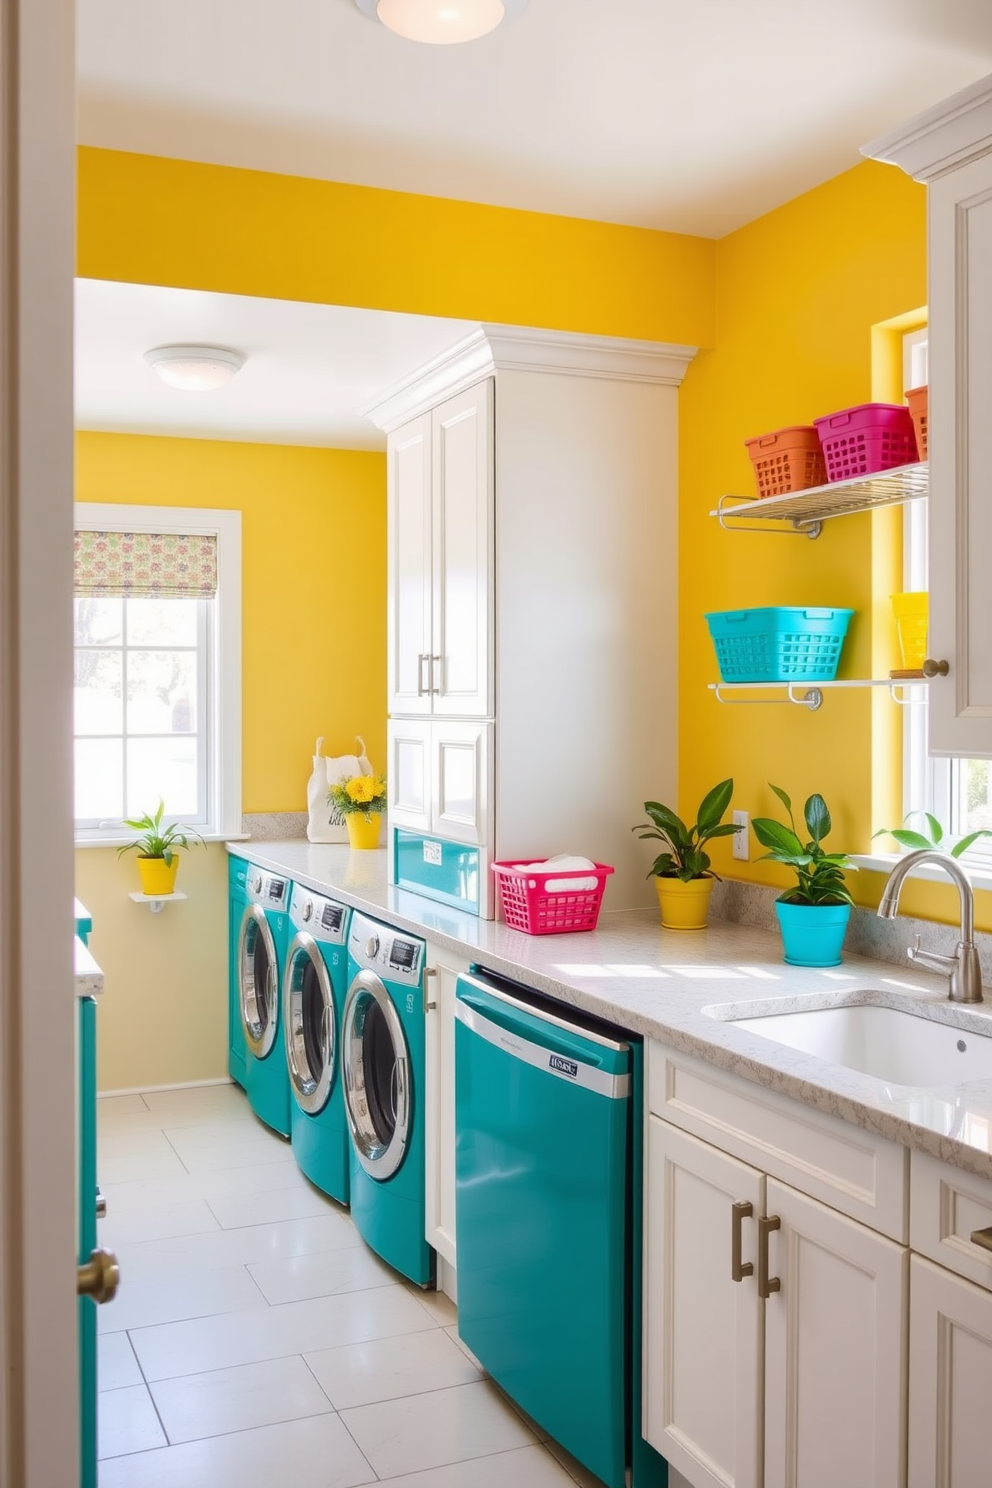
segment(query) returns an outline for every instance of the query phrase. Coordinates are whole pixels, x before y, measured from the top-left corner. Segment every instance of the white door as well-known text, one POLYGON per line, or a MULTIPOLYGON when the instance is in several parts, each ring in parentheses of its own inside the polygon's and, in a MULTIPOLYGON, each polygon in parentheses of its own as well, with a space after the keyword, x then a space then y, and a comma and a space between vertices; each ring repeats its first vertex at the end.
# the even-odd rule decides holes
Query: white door
POLYGON ((651 1115, 647 1140, 644 1323, 643 1429, 646 1439, 696 1488, 761 1488, 762 1329, 756 1282, 756 1220, 762 1213, 765 1179, 763 1174, 651 1115), (735 1234, 745 1274, 734 1280, 735 1234))
POLYGON ((391 719, 388 724, 388 767, 387 771, 389 802, 388 823, 390 828, 395 826, 415 831, 431 832, 432 787, 432 724, 426 720, 391 719))
POLYGON ((494 499, 494 381, 490 378, 442 403, 432 413, 432 451, 433 637, 431 669, 432 705, 435 716, 488 717, 494 714, 493 641, 494 499))
POLYGON ((986 1488, 992 1474, 992 1293, 914 1254, 910 1266, 909 1488, 986 1488))
POLYGON ((432 780, 431 831, 448 840, 479 846, 491 840, 490 823, 492 815, 493 723, 480 723, 435 721, 431 726, 432 780))
POLYGON ((427 715, 431 709, 431 416, 428 412, 388 436, 387 479, 388 530, 387 627, 388 705, 389 713, 427 715))
POLYGON ((838 1484, 862 1485, 866 1488, 905 1488, 905 1406, 907 1249, 773 1179, 767 1179, 766 1214, 781 1226, 767 1237, 768 1276, 779 1284, 765 1303, 765 1483, 773 1488, 837 1488, 838 1484))
POLYGON ((966 756, 992 756, 992 648, 988 643, 988 575, 992 559, 992 204, 992 152, 929 183, 930 314, 929 339, 930 372, 929 439, 931 475, 930 566, 930 656, 950 662, 949 676, 936 679, 930 689, 930 752, 966 756))
POLYGON ((428 942, 426 960, 426 1082, 425 1115, 426 1239, 451 1268, 456 1266, 455 1221, 455 1086, 454 1082, 455 1002, 457 977, 470 969, 468 959, 428 942))

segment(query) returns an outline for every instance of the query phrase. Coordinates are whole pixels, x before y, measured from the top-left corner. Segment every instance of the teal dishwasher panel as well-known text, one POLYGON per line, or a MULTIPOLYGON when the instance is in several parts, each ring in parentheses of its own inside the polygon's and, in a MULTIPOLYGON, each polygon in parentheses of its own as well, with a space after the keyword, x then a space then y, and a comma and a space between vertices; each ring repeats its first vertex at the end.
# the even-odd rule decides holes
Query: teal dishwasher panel
MULTIPOLYGON (((86 1263, 97 1244, 97 1165, 96 1002, 93 997, 81 997, 77 999, 78 1117, 77 1139, 78 1161, 78 1261, 86 1263)), ((77 1300, 80 1390, 81 1488, 97 1488, 97 1302, 84 1295, 77 1300)))
POLYGON ((460 1336, 504 1390, 609 1488, 623 1488, 630 1447, 632 1382, 631 1287, 632 1050, 630 1046, 526 1005, 480 976, 459 978, 456 1008, 456 1203, 460 1336))

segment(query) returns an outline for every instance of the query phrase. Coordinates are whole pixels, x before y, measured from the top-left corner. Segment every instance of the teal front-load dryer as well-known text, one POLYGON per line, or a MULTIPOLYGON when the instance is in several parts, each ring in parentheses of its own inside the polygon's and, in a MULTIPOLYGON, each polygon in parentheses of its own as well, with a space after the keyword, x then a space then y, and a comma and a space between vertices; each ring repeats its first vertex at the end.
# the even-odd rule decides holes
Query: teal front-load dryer
POLYGON ((349 909, 333 900, 295 884, 290 903, 291 940, 288 949, 283 984, 282 1020, 291 1096, 290 1111, 291 1142, 297 1165, 309 1180, 330 1197, 345 1205, 349 1202, 351 1149, 338 1053, 348 980, 347 941, 349 909))
POLYGON ((292 885, 286 878, 249 864, 246 882, 247 903, 239 931, 237 959, 241 1018, 246 1047, 245 1060, 245 1089, 255 1115, 282 1136, 290 1137, 290 1107, 289 1078, 281 1029, 281 998, 282 978, 290 936, 289 905, 292 885))
POLYGON ((239 940, 244 916, 248 903, 246 884, 249 864, 244 859, 231 855, 229 859, 228 942, 228 1016, 229 1038, 228 1070, 231 1078, 244 1089, 246 1082, 246 1044, 241 1009, 239 954, 239 940))
POLYGON ((641 1041, 572 1008, 478 970, 458 978, 455 1008, 456 1205, 459 1335, 490 1375, 520 1407, 609 1488, 659 1488, 667 1482, 667 1464, 640 1436, 641 1041))
POLYGON ((351 1144, 351 1210, 354 1223, 368 1245, 392 1267, 424 1288, 434 1283, 435 1253, 426 1240, 425 1119, 424 1102, 426 1033, 424 999, 424 941, 379 923, 356 911, 352 915, 348 938, 349 985, 345 1005, 342 1035, 342 1073, 351 1144))

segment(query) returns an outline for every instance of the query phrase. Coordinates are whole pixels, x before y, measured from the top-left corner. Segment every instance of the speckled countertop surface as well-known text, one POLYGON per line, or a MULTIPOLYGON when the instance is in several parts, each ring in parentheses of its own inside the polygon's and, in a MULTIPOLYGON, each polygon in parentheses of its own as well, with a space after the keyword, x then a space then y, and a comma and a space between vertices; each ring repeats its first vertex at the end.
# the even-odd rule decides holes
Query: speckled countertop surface
POLYGON ((228 851, 318 891, 331 892, 342 901, 470 957, 486 967, 641 1034, 890 1139, 992 1179, 992 1080, 932 1088, 896 1085, 801 1052, 735 1026, 727 1018, 863 1002, 898 1008, 971 1032, 992 1035, 992 1000, 975 1009, 949 1003, 944 978, 862 957, 845 955, 844 966, 826 971, 785 966, 778 936, 728 921, 713 920, 705 932, 674 932, 661 929, 656 910, 603 913, 595 933, 533 937, 457 911, 386 884, 386 851, 352 852, 349 848, 289 841, 228 844, 228 851))
POLYGON ((103 991, 104 983, 103 972, 86 945, 77 935, 74 939, 74 973, 75 993, 77 997, 95 996, 103 991))

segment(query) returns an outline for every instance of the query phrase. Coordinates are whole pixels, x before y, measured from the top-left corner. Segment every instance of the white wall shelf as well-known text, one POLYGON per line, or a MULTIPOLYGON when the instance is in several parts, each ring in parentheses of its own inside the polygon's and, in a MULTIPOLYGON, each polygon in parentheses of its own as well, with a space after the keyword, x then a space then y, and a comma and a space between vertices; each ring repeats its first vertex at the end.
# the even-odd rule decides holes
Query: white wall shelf
POLYGON ((160 914, 166 903, 186 900, 188 896, 179 890, 167 895, 147 895, 139 891, 130 891, 129 897, 137 903, 148 904, 152 914, 160 914))
POLYGON ((727 531, 764 531, 818 537, 824 520, 925 498, 929 492, 929 465, 925 462, 918 462, 868 476, 856 478, 762 499, 729 494, 720 498, 717 508, 710 513, 727 531), (754 524, 770 521, 785 524, 776 528, 760 527, 754 524))
POLYGON ((812 712, 822 707, 824 690, 887 687, 895 702, 905 705, 924 700, 906 696, 907 689, 914 687, 927 687, 930 679, 922 677, 911 681, 887 679, 856 679, 809 682, 710 683, 707 688, 714 693, 717 702, 726 705, 770 705, 793 704, 807 707, 812 712), (778 692, 786 695, 770 698, 757 698, 749 695, 755 692, 778 692), (737 693, 748 694, 738 698, 737 693))

